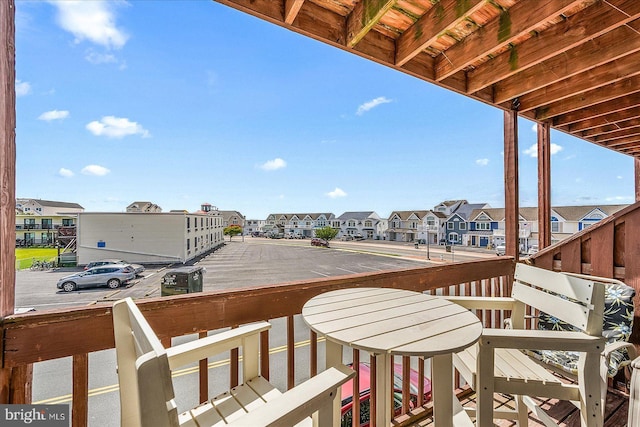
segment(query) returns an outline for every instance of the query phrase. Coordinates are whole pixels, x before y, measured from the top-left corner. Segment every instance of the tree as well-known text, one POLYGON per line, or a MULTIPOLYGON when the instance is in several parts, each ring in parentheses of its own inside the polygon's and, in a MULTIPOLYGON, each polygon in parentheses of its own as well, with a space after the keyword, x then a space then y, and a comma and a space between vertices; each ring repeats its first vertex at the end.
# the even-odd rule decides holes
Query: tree
POLYGON ((239 225, 231 225, 229 226, 224 228, 223 233, 225 235, 229 235, 230 237, 230 242, 232 238, 232 237, 242 233, 243 231, 241 226, 239 225))
POLYGON ((318 229, 315 230, 315 236, 318 238, 324 239, 328 241, 332 240, 337 235, 339 230, 331 227, 329 226, 325 226, 325 227, 318 229))

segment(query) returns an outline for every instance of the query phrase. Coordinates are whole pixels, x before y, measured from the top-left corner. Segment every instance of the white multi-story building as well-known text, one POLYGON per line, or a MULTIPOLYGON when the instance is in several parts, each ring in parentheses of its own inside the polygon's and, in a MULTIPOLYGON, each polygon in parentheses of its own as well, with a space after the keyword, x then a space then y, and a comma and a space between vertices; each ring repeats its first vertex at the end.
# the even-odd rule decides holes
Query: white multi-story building
POLYGON ((77 252, 79 265, 83 265, 95 260, 107 258, 121 258, 133 263, 163 263, 186 262, 217 248, 224 244, 223 227, 223 217, 216 211, 206 213, 171 212, 167 213, 82 213, 78 215, 77 252))

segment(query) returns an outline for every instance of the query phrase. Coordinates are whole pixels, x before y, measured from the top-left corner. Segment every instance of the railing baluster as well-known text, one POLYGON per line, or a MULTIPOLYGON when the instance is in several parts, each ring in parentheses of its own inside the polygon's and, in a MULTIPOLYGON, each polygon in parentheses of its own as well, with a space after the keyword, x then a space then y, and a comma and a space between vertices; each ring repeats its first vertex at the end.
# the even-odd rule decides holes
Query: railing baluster
POLYGON ((375 422, 376 418, 377 405, 376 404, 376 398, 378 391, 376 385, 377 382, 376 361, 375 355, 371 354, 370 357, 370 419, 370 423, 371 427, 377 427, 375 422))
POLYGON ((261 376, 267 380, 269 380, 270 372, 270 359, 269 336, 269 331, 262 331, 260 338, 260 364, 261 362, 260 370, 261 376))
POLYGON ((425 371, 424 367, 425 363, 425 359, 422 357, 418 357, 418 389, 417 406, 421 407, 426 403, 424 399, 424 377, 425 371))
POLYGON ((317 333, 311 330, 310 333, 310 353, 309 357, 310 363, 310 377, 317 375, 318 371, 318 340, 317 333))
MULTIPOLYGON (((208 398, 208 359, 204 359, 199 361, 199 389, 200 403, 205 402, 208 398)), ((199 332, 199 338, 203 338, 207 336, 207 332, 199 332)))
POLYGON ((294 320, 293 316, 287 316, 287 388, 290 389, 295 386, 295 353, 294 320))
POLYGON ((85 427, 88 423, 88 378, 89 380, 88 353, 74 355, 72 359, 72 379, 73 383, 72 388, 72 425, 75 427, 85 427))
MULTIPOLYGON (((411 392, 410 387, 411 379, 410 366, 411 358, 408 356, 403 356, 402 359, 402 413, 405 414, 409 413, 410 407, 411 392)), ((393 380, 394 367, 392 365, 392 382, 393 380)))
POLYGON ((353 362, 352 366, 356 373, 356 375, 353 380, 352 403, 352 427, 360 427, 360 391, 359 393, 360 386, 360 350, 353 349, 352 353, 353 355, 353 362))

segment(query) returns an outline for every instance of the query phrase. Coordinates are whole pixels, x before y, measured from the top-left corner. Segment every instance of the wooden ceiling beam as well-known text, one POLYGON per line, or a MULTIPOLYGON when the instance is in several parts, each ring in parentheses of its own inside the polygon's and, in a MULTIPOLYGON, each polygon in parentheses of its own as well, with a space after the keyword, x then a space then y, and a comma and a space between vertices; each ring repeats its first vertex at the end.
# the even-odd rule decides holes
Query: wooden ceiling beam
POLYGON ((640 92, 640 76, 637 75, 632 77, 588 91, 578 94, 554 103, 539 108, 535 110, 535 120, 545 120, 552 119, 560 115, 566 114, 573 111, 578 110, 619 98, 623 98, 628 95, 640 92))
POLYGON ((581 111, 576 111, 554 117, 553 122, 555 127, 573 132, 587 129, 593 127, 615 122, 632 118, 638 116, 638 110, 640 107, 640 94, 631 94, 623 98, 605 102, 601 104, 589 107, 581 111))
POLYGON ((593 141, 594 140, 598 142, 611 141, 621 140, 628 137, 640 135, 640 126, 636 127, 630 127, 618 130, 619 131, 602 134, 598 136, 593 137, 593 141))
POLYGON ((347 18, 346 29, 348 47, 353 47, 362 40, 365 36, 394 5, 396 4, 397 0, 362 0, 355 4, 354 8, 347 18))
POLYGON ((467 67, 480 59, 489 55, 506 46, 519 36, 530 32, 541 25, 541 23, 558 16, 582 2, 582 0, 522 0, 507 11, 502 11, 499 17, 490 22, 464 39, 436 57, 436 80, 440 81, 467 67), (535 7, 536 11, 535 19, 532 19, 531 12, 535 7))
POLYGON ((563 22, 557 24, 490 60, 474 70, 468 72, 468 93, 472 93, 565 52, 585 42, 634 20, 640 17, 640 1, 634 0, 606 0, 595 4, 571 16, 563 22))
POLYGON ((463 3, 458 0, 440 0, 410 27, 400 35, 396 42, 396 54, 395 65, 402 66, 431 44, 440 37, 443 32, 459 23, 478 10, 485 6, 485 0, 465 0, 463 3), (465 9, 460 9, 462 4, 465 9))
POLYGON ((621 148, 625 148, 630 145, 637 144, 640 139, 640 135, 634 135, 632 136, 626 136, 628 137, 618 139, 614 141, 599 141, 594 139, 595 142, 605 145, 610 148, 616 149, 621 148))
POLYGON ((284 19, 285 23, 291 25, 294 21, 298 14, 305 0, 285 0, 285 14, 284 19))
POLYGON ((584 131, 579 132, 579 137, 585 138, 592 137, 596 137, 600 135, 604 135, 624 129, 635 127, 640 127, 640 118, 634 118, 634 119, 618 122, 620 123, 613 123, 588 129, 584 131))
MULTIPOLYGON (((637 66, 640 61, 640 50, 628 55, 557 82, 538 90, 519 97, 520 105, 520 111, 530 111, 561 100, 630 78, 636 75, 640 74, 640 68, 637 66)), ((584 59, 588 61, 589 57, 584 59)))
POLYGON ((640 33, 627 26, 622 26, 611 31, 555 57, 526 69, 495 84, 494 89, 495 97, 493 102, 500 104, 558 82, 566 78, 574 76, 593 68, 640 50, 640 33), (624 43, 619 42, 624 39, 624 43))

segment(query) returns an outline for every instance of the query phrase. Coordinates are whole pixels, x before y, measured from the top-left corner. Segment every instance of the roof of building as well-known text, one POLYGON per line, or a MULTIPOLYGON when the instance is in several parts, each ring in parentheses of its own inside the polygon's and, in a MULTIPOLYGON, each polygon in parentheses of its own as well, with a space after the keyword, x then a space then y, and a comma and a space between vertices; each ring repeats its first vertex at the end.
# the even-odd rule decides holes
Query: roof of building
POLYGON ((84 209, 80 204, 69 202, 53 201, 49 200, 37 199, 24 198, 20 198, 16 200, 24 203, 30 201, 39 204, 44 207, 44 206, 49 207, 60 207, 67 208, 84 209))

